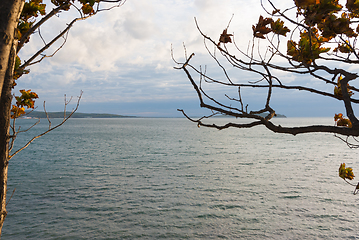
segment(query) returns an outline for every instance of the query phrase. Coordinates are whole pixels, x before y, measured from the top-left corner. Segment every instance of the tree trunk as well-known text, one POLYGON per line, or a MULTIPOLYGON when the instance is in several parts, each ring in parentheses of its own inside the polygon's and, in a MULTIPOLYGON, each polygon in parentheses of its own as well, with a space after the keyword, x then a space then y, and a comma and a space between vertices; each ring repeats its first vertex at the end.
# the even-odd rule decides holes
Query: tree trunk
POLYGON ((16 32, 17 25, 23 6, 25 0, 0 0, 0 95, 0 170, 0 237, 5 218, 7 214, 6 207, 7 178, 8 170, 9 144, 9 139, 10 115, 12 95, 13 77, 16 55, 17 55, 16 50, 17 45, 16 32))
POLYGON ((22 8, 25 0, 1 0, 0 3, 0 89, 2 89, 6 73, 8 67, 10 51, 14 44, 15 32, 22 8))

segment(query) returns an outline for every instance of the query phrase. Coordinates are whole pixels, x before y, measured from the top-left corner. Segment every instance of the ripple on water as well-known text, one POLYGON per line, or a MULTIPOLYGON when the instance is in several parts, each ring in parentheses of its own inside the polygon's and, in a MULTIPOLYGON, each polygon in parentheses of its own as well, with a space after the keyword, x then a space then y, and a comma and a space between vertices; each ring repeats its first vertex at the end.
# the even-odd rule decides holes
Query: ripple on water
MULTIPOLYGON (((351 194, 353 189, 337 178, 338 156, 345 156, 345 161, 349 164, 357 163, 357 153, 340 145, 332 136, 320 134, 292 136, 274 134, 259 128, 239 130, 217 131, 197 127, 184 119, 71 119, 66 126, 47 135, 12 160, 9 170, 9 191, 16 190, 7 208, 9 212, 3 230, 3 239, 298 239, 358 239, 357 220, 359 216, 357 198, 351 194)), ((296 119, 286 119, 283 124, 296 124, 296 119)), ((31 136, 39 130, 31 129, 26 135, 31 136)), ((27 141, 19 139, 19 147, 27 141)), ((39 124, 40 128, 47 129, 46 124, 39 124)))

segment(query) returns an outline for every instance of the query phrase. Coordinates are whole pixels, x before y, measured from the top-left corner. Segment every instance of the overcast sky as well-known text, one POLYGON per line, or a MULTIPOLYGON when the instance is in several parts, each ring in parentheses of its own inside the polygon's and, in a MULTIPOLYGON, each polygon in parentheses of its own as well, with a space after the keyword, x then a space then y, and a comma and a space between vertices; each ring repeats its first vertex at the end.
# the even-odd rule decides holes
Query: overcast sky
MULTIPOLYGON (((196 66, 208 65, 215 76, 219 70, 212 69, 213 64, 204 47, 203 40, 195 26, 194 17, 196 17, 203 32, 217 40, 220 34, 226 27, 233 14, 234 16, 229 29, 229 33, 234 33, 238 45, 245 50, 252 33, 251 25, 256 23, 260 14, 264 14, 259 0, 165 0, 128 0, 122 7, 101 13, 87 20, 76 23, 71 30, 65 46, 53 57, 31 67, 31 73, 19 79, 17 89, 31 89, 39 94, 40 98, 36 103, 42 111, 42 102, 46 101, 47 111, 61 111, 63 106, 63 95, 78 97, 81 89, 84 93, 80 105, 79 112, 108 113, 142 116, 165 117, 182 115, 175 109, 184 108, 191 116, 209 112, 200 109, 194 90, 183 71, 174 69, 175 64, 171 57, 171 45, 174 50, 174 56, 179 62, 184 60, 183 42, 189 55, 193 51, 196 55, 193 62, 196 66)), ((277 112, 290 116, 331 116, 343 110, 341 104, 324 98, 314 98, 306 94, 295 92, 279 93, 273 99, 273 107, 277 112)), ((51 21, 49 27, 43 27, 40 32, 47 42, 70 21, 72 13, 64 13, 51 21)), ((43 44, 37 35, 33 35, 28 45, 21 51, 21 57, 24 61, 43 44)), ((244 101, 249 104, 249 109, 263 107, 264 103, 258 95, 248 93, 244 101)), ((286 82, 297 81, 292 76, 282 75, 286 82)), ((217 91, 214 95, 220 97, 226 93, 217 91)), ((244 77, 243 72, 237 71, 235 76, 244 77)))

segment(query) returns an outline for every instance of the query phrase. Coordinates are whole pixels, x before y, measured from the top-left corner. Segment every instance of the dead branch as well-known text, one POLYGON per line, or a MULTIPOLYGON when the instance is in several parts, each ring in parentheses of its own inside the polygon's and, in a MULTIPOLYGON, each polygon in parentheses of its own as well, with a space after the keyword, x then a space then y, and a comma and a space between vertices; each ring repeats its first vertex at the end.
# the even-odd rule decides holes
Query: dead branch
MULTIPOLYGON (((265 118, 255 114, 259 113, 253 110, 249 113, 241 111, 238 108, 236 113, 232 111, 234 108, 222 105, 219 105, 220 107, 215 106, 205 103, 202 94, 208 98, 213 101, 218 105, 219 102, 205 94, 192 78, 192 76, 187 68, 192 66, 188 63, 195 54, 191 54, 189 58, 180 67, 176 67, 176 69, 182 69, 186 74, 188 78, 195 90, 200 101, 200 107, 208 109, 225 115, 240 118, 255 119, 259 120, 248 124, 244 124, 228 123, 224 125, 220 126, 215 124, 205 124, 198 120, 190 120, 197 123, 198 125, 208 127, 220 129, 225 129, 231 127, 242 128, 255 127, 253 126, 264 125, 268 129, 274 132, 278 133, 282 133, 294 135, 306 133, 317 132, 321 132, 334 133, 343 135, 348 136, 359 136, 359 128, 352 128, 333 126, 317 125, 298 127, 282 127, 282 126, 273 124, 269 119, 275 115, 275 111, 270 108, 266 109, 270 114, 265 118)), ((185 114, 183 110, 178 110, 181 111, 189 120, 189 117, 185 114)))
MULTIPOLYGON (((40 62, 45 58, 50 56, 43 55, 43 56, 40 60, 33 62, 37 57, 54 44, 57 40, 61 38, 66 34, 67 34, 70 29, 76 21, 87 19, 89 16, 85 17, 79 18, 76 18, 70 22, 66 28, 61 32, 46 45, 35 53, 35 54, 23 64, 18 68, 21 69, 25 69, 27 66, 35 64, 40 62)), ((63 45, 66 41, 51 55, 52 57, 63 45)))
MULTIPOLYGON (((22 147, 16 151, 12 154, 9 155, 8 161, 18 153, 26 148, 36 139, 63 125, 67 120, 71 118, 71 117, 77 110, 79 106, 80 102, 83 93, 82 90, 78 98, 76 106, 67 117, 65 112, 65 115, 61 123, 60 123, 53 127, 50 125, 48 130, 36 136, 31 139, 22 147)), ((68 101, 66 105, 69 103, 68 101)))
MULTIPOLYGON (((359 122, 354 113, 353 104, 359 104, 359 99, 353 98, 353 91, 359 92, 358 88, 348 84, 359 78, 359 74, 350 70, 350 68, 337 68, 333 65, 328 65, 327 60, 336 59, 340 62, 350 65, 358 62, 355 43, 357 42, 356 38, 346 41, 341 34, 332 40, 324 41, 328 44, 339 44, 344 42, 350 53, 341 55, 337 52, 330 58, 326 58, 314 52, 315 47, 320 49, 320 54, 327 54, 327 48, 321 48, 322 40, 318 29, 313 27, 300 18, 291 18, 287 16, 289 10, 297 9, 297 7, 288 8, 282 11, 276 8, 270 0, 268 0, 273 9, 273 14, 264 9, 269 15, 276 15, 294 25, 294 30, 286 29, 291 33, 288 42, 293 44, 288 47, 287 52, 293 48, 297 52, 291 53, 281 52, 280 47, 281 40, 279 34, 274 32, 271 38, 266 32, 264 37, 269 43, 263 55, 259 46, 259 35, 258 44, 252 38, 252 46, 247 48, 247 52, 242 51, 235 42, 234 34, 227 34, 230 23, 224 30, 218 43, 202 31, 196 19, 194 20, 198 31, 204 40, 204 47, 216 65, 223 74, 223 80, 214 79, 202 71, 202 67, 196 67, 189 63, 195 54, 193 54, 183 63, 173 60, 179 66, 175 69, 182 69, 195 90, 200 103, 200 107, 205 108, 217 114, 221 114, 238 118, 251 119, 254 122, 245 125, 230 123, 222 126, 216 125, 209 125, 215 128, 222 129, 235 126, 239 128, 251 126, 263 125, 270 130, 278 133, 297 134, 313 132, 325 132, 355 137, 359 135, 359 122), (270 120, 275 114, 275 110, 270 106, 274 88, 280 88, 286 90, 295 90, 304 91, 325 97, 329 97, 344 102, 346 114, 350 121, 350 127, 344 126, 333 126, 317 125, 298 127, 284 127, 273 124, 270 120), (276 75, 277 71, 289 73, 295 75, 307 75, 312 79, 333 86, 333 92, 329 92, 304 85, 293 85, 283 84, 276 75), (262 88, 266 90, 266 98, 263 109, 247 111, 247 105, 245 111, 240 88, 262 88), (226 104, 211 96, 204 90, 207 83, 238 88, 238 99, 232 98, 225 94, 226 98, 239 103, 239 108, 226 104), (217 50, 232 67, 258 75, 258 79, 238 83, 231 78, 226 67, 218 57, 217 50), (304 43, 292 41, 297 34, 304 34, 304 43), (233 44, 235 49, 240 53, 240 57, 233 54, 229 44, 233 44), (201 78, 197 84, 193 79, 192 70, 201 78), (282 65, 275 61, 275 57, 288 61, 282 65), (263 118, 257 115, 267 112, 267 116, 263 118), (351 57, 351 51, 356 53, 351 57), (303 51, 307 51, 305 56, 303 51), (268 83, 263 84, 264 80, 268 83), (309 50, 300 50, 304 48, 309 50), (301 56, 303 60, 297 56, 301 56)), ((200 120, 190 119, 200 125, 207 126, 200 120)), ((183 110, 179 110, 187 117, 183 110)), ((264 21, 261 15, 260 21, 264 21)), ((275 21, 269 18, 273 23, 275 21)))

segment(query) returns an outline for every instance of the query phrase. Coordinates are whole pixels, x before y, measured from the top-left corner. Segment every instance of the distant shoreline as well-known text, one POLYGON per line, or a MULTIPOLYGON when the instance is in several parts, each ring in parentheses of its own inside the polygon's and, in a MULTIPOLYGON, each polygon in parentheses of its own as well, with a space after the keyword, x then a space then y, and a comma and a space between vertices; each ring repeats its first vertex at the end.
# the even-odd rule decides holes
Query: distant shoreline
MULTIPOLYGON (((73 118, 164 118, 162 117, 151 117, 133 116, 121 115, 117 114, 99 113, 80 113, 76 112, 70 117, 73 118)), ((20 118, 25 119, 30 119, 37 118, 35 119, 42 118, 47 118, 45 112, 39 111, 34 111, 28 113, 22 117, 20 118)), ((49 118, 64 118, 64 112, 47 112, 49 118)), ((276 114, 275 118, 287 118, 285 115, 281 114, 276 114)), ((229 117, 230 118, 231 116, 222 115, 220 116, 215 116, 215 118, 219 117, 221 118, 225 117, 229 117)), ((263 113, 265 114, 258 114, 263 117, 264 117, 268 114, 263 113)), ((67 116, 72 113, 70 112, 66 112, 66 116, 67 116)), ((166 118, 179 118, 177 117, 163 117, 166 118)))
MULTIPOLYGON (((280 118, 287 118, 285 115, 281 114, 275 114, 275 116, 273 117, 280 118)), ((265 117, 269 114, 268 113, 265 113, 261 114, 257 114, 260 116, 265 117)))
MULTIPOLYGON (((80 113, 76 112, 70 117, 73 118, 138 118, 135 116, 129 116, 113 114, 90 113, 80 113)), ((24 118, 47 118, 45 112, 35 111, 29 113, 24 116, 24 118)), ((64 112, 49 112, 47 113, 49 118, 63 118, 64 116, 64 112)), ((67 116, 72 112, 66 112, 66 116, 67 116)))

